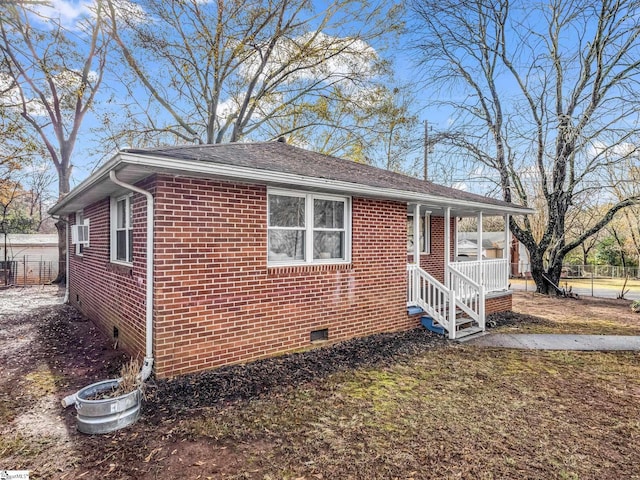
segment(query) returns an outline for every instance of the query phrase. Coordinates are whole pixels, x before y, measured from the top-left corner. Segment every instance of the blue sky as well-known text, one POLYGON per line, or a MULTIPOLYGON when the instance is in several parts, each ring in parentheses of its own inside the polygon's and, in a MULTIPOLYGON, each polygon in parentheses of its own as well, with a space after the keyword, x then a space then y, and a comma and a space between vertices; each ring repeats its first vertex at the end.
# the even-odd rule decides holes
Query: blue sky
MULTIPOLYGON (((449 128, 453 117, 452 110, 445 107, 436 108, 428 104, 429 99, 442 99, 439 95, 455 96, 462 92, 448 91, 443 94, 436 91, 422 79, 420 70, 416 68, 416 52, 408 48, 414 36, 408 33, 389 51, 383 53, 393 64, 396 77, 400 82, 417 80, 415 100, 411 108, 421 121, 428 120, 433 134, 449 128)), ((86 118, 74 155, 75 168, 72 182, 76 184, 87 176, 100 160, 104 160, 110 153, 100 149, 92 130, 101 126, 100 122, 91 115, 86 118)), ((51 0, 51 8, 41 7, 43 15, 59 15, 61 20, 69 29, 73 29, 76 21, 90 11, 91 2, 83 0, 51 0)), ((454 186, 475 190, 485 188, 476 176, 480 171, 464 171, 456 173, 456 177, 450 180, 454 186)), ((99 95, 98 103, 103 102, 109 96, 114 96, 113 103, 103 104, 108 108, 117 108, 118 102, 124 98, 124 91, 118 85, 117 79, 107 76, 103 84, 112 86, 111 90, 106 89, 99 95)), ((445 160, 442 147, 436 144, 430 156, 432 160, 445 160)), ((503 94, 513 89, 513 84, 504 83, 499 86, 503 94)), ((422 152, 417 150, 409 160, 421 160, 422 152)), ((565 47, 573 47, 571 38, 567 37, 565 47)), ((524 15, 528 22, 536 22, 535 17, 524 15)), ((126 121, 126 119, 118 118, 116 110, 113 117, 117 121, 126 121)), ((316 1, 316 6, 322 8, 325 2, 316 1)), ((140 96, 146 95, 143 89, 136 90, 140 96)), ((422 135, 422 128, 418 127, 418 135, 422 135)), ((108 111, 104 108, 98 108, 101 113, 108 111)))
MULTIPOLYGON (((96 137, 91 130, 102 126, 96 116, 90 114, 85 119, 82 130, 74 154, 74 169, 72 182, 76 184, 86 178, 99 162, 104 160, 111 152, 102 151, 96 141, 96 137)), ((38 6, 43 16, 58 16, 63 25, 72 31, 76 26, 76 22, 81 18, 90 14, 92 1, 83 0, 51 0, 48 6, 38 6)), ((97 114, 104 114, 105 107, 109 108, 113 105, 117 105, 120 100, 124 98, 124 90, 118 86, 117 79, 111 77, 109 72, 103 82, 103 86, 109 86, 110 90, 103 88, 97 98, 97 114), (113 103, 106 105, 103 101, 109 96, 114 96, 113 103)), ((407 42, 402 40, 392 48, 393 56, 386 52, 388 58, 393 61, 397 78, 402 81, 414 78, 416 73, 411 69, 411 53, 403 48, 397 48, 407 42)), ((438 128, 440 120, 434 112, 430 112, 430 121, 434 128, 438 128)), ((421 108, 419 100, 413 104, 414 112, 419 112, 421 108)), ((326 3, 317 1, 316 6, 321 9, 326 3)), ((143 90, 138 89, 139 95, 147 95, 143 90)))

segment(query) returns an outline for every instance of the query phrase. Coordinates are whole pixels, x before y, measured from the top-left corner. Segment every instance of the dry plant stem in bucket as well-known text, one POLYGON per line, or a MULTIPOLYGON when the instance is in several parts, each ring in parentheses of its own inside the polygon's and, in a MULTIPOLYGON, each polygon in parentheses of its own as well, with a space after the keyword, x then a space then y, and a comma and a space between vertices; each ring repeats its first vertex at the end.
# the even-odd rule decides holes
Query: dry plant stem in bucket
POLYGON ((142 363, 138 358, 132 358, 120 368, 120 382, 114 396, 120 396, 131 392, 139 388, 144 397, 144 382, 141 381, 140 374, 142 363))

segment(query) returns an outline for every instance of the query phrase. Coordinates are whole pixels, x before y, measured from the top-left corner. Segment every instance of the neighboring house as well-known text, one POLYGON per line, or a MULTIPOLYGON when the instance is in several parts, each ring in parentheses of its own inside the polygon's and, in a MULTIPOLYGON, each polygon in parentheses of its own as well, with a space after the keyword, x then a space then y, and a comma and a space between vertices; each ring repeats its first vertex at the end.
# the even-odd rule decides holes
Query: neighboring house
MULTIPOLYGON (((525 246, 514 237, 510 236, 511 249, 509 253, 509 260, 511 265, 510 272, 511 276, 522 276, 530 274, 530 268, 529 255, 525 246)), ((505 232, 481 232, 482 236, 482 253, 483 259, 495 259, 504 258, 505 232)), ((457 237, 457 259, 461 261, 466 260, 476 260, 478 253, 477 240, 478 232, 458 232, 457 237)))
POLYGON ((361 164, 311 152, 279 142, 189 146, 121 151, 53 207, 50 213, 68 217, 73 235, 69 258, 69 301, 132 352, 154 355, 156 376, 166 377, 264 357, 303 348, 317 342, 340 340, 382 332, 405 330, 419 326, 420 315, 413 314, 419 306, 455 337, 457 310, 463 310, 482 331, 486 313, 511 309, 511 292, 507 290, 507 263, 493 273, 491 285, 481 285, 482 272, 474 279, 459 274, 454 264, 455 218, 479 214, 507 216, 533 212, 519 206, 457 190, 361 164))
MULTIPOLYGON (((491 259, 504 258, 505 232, 482 232, 482 256, 486 259, 491 259)), ((457 232, 457 255, 465 257, 469 259, 477 259, 477 242, 478 232, 457 232)))
MULTIPOLYGON (((58 271, 58 234, 8 234, 6 240, 7 251, 6 256, 9 269, 8 274, 8 283, 22 285, 47 283, 56 278, 58 271)), ((0 263, 4 262, 5 255, 4 248, 4 238, 0 238, 0 263)), ((0 283, 4 283, 4 277, 1 277, 0 283)))

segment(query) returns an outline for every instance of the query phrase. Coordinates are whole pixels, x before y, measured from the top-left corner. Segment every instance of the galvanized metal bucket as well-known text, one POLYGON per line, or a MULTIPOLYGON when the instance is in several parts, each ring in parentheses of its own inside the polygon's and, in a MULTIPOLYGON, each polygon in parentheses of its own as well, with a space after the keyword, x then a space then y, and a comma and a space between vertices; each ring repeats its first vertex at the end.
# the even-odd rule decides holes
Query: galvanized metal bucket
POLYGON ((119 379, 112 379, 92 384, 82 389, 77 393, 75 406, 77 411, 77 427, 80 432, 90 434, 101 434, 115 431, 135 423, 140 416, 142 395, 139 388, 129 393, 115 397, 96 400, 87 399, 101 393, 108 392, 118 387, 119 379))

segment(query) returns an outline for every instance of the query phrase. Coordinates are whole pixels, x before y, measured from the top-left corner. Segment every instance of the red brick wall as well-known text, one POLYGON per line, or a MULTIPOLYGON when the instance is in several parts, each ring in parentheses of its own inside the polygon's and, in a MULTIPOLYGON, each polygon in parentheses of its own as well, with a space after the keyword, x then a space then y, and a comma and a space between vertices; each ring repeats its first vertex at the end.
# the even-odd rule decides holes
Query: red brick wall
MULTIPOLYGON (((420 264, 421 268, 444 284, 444 248, 445 244, 444 231, 444 227, 445 221, 444 217, 439 217, 431 216, 431 249, 429 254, 420 254, 420 264)), ((450 228, 450 251, 451 259, 453 259, 455 244, 455 220, 452 216, 450 228)), ((407 263, 413 263, 413 255, 407 255, 407 263)))
MULTIPOLYGON (((381 332, 418 327, 418 319, 406 315, 406 203, 356 198, 352 198, 352 262, 348 265, 325 265, 278 267, 267 267, 266 187, 209 180, 171 177, 158 175, 139 185, 155 194, 155 226, 154 349, 156 374, 164 377, 203 370, 231 363, 247 361, 310 346, 310 331, 328 328, 330 342, 381 332)), ((109 259, 109 199, 103 200, 84 209, 84 217, 90 219, 90 246, 78 257, 70 244, 70 301, 111 336, 114 326, 119 329, 119 345, 134 353, 144 354, 146 202, 142 196, 134 195, 134 262, 132 267, 112 264, 109 259)), ((438 278, 443 279, 444 237, 442 217, 431 217, 431 255, 421 255, 421 265, 438 278)), ((487 300, 487 313, 511 308, 511 295, 487 300)), ((451 250, 453 256, 454 228, 452 221, 451 250)))
MULTIPOLYGON (((146 206, 146 201, 142 196, 136 194, 133 198, 134 220, 134 261, 132 267, 110 263, 110 199, 102 200, 84 209, 84 218, 90 220, 90 243, 81 256, 75 254, 75 246, 71 244, 71 234, 68 228, 68 250, 70 266, 69 278, 70 303, 94 321, 107 336, 112 336, 114 327, 118 328, 118 345, 133 354, 145 355, 145 324, 146 206)), ((144 188, 152 188, 152 181, 140 185, 144 188)), ((70 215, 70 225, 75 224, 75 215, 70 215)))
POLYGON ((498 312, 508 311, 512 310, 512 295, 510 292, 509 294, 488 298, 485 301, 485 315, 498 312))
POLYGON ((159 177, 157 185, 156 220, 156 369, 160 377, 207 369, 230 363, 246 361, 308 346, 311 331, 328 327, 330 340, 341 340, 374 333, 417 327, 418 323, 406 315, 406 207, 404 203, 353 198, 352 264, 267 268, 266 187, 196 179, 159 177))

